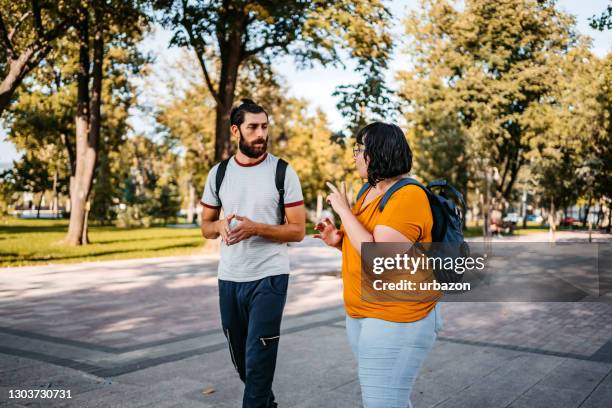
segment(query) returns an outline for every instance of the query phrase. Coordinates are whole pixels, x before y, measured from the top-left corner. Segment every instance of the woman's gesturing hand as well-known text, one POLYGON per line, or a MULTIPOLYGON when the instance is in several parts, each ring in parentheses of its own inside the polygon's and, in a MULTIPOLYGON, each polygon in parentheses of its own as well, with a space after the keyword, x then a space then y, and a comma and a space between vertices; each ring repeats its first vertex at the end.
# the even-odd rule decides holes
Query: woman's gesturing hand
POLYGON ((336 228, 329 218, 325 218, 323 222, 318 223, 315 227, 315 230, 319 231, 319 234, 315 234, 313 238, 318 238, 323 240, 326 244, 333 247, 337 247, 340 243, 344 234, 336 228))
POLYGON ((341 183, 340 189, 330 182, 326 182, 327 186, 329 187, 332 192, 326 199, 327 203, 331 205, 333 209, 337 214, 342 215, 343 212, 347 211, 351 211, 349 202, 347 196, 346 190, 346 186, 344 182, 341 183))

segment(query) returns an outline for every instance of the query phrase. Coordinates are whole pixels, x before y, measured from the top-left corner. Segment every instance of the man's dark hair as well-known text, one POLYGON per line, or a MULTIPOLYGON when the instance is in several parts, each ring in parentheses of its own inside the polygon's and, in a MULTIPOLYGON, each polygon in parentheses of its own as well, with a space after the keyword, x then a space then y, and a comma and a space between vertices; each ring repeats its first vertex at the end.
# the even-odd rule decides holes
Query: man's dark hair
POLYGON ((357 143, 365 146, 364 154, 364 158, 369 160, 367 172, 368 174, 368 182, 371 186, 375 186, 379 181, 408 173, 411 169, 412 165, 412 153, 403 131, 397 125, 378 122, 373 122, 360 130, 356 137, 357 143))
POLYGON ((235 125, 239 127, 244 122, 245 118, 245 113, 251 113, 255 114, 264 112, 268 118, 268 113, 259 105, 254 102, 253 100, 244 98, 246 99, 242 99, 240 105, 236 106, 231 110, 230 117, 230 126, 235 125))

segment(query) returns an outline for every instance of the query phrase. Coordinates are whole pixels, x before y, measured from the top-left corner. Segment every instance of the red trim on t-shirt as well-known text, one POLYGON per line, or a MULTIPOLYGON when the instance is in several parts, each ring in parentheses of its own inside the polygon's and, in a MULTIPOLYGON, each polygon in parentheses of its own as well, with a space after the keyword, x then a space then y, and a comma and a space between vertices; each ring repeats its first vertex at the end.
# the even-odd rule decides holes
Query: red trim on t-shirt
POLYGON ((304 200, 296 202, 284 204, 284 207, 287 208, 297 206, 304 204, 304 200))
POLYGON ((235 161, 238 165, 239 165, 243 167, 250 167, 255 166, 259 164, 265 160, 267 156, 267 153, 265 153, 260 159, 253 163, 243 163, 239 162, 235 155, 234 157, 235 161))
POLYGON ((220 208, 220 206, 214 206, 207 204, 204 202, 200 200, 199 204, 200 203, 203 206, 207 208, 214 209, 215 209, 215 210, 220 208))

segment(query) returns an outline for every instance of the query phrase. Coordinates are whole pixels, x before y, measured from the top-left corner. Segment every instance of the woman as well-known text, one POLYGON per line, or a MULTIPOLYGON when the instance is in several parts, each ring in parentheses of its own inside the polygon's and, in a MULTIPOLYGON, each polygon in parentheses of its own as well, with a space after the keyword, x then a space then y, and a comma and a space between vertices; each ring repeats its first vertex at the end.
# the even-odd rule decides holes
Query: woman
POLYGON ((396 125, 374 122, 359 131, 354 152, 355 163, 360 178, 367 179, 371 187, 359 198, 352 209, 348 201, 344 181, 339 189, 328 182, 332 192, 326 199, 341 219, 342 225, 340 231, 327 219, 315 227, 319 232, 315 237, 322 239, 326 244, 342 250, 342 271, 346 317, 346 328, 349 341, 357 360, 364 408, 380 408, 411 407, 410 393, 417 374, 441 327, 441 319, 437 300, 422 302, 366 302, 361 299, 361 244, 365 242, 400 242, 404 243, 431 242, 432 216, 427 196, 421 188, 411 185, 402 188, 393 194, 382 212, 377 208, 384 194, 398 179, 408 176, 412 163, 412 154, 402 130, 396 125))

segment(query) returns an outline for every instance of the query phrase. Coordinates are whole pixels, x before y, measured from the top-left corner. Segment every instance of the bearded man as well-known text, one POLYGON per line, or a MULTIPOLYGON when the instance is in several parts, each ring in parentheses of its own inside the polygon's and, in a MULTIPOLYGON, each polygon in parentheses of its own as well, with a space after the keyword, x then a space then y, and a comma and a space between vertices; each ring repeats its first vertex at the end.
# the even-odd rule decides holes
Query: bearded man
POLYGON ((222 237, 218 275, 221 321, 233 364, 245 386, 243 401, 243 408, 272 408, 278 406, 272 391, 272 385, 280 336, 280 326, 287 293, 289 266, 287 242, 300 242, 305 236, 305 211, 300 182, 296 173, 285 161, 267 153, 268 131, 268 113, 252 100, 244 99, 240 105, 232 109, 230 117, 230 132, 239 145, 235 155, 215 165, 209 172, 201 203, 203 207, 201 230, 204 237, 210 239, 222 237), (222 209, 225 218, 219 218, 222 209))

